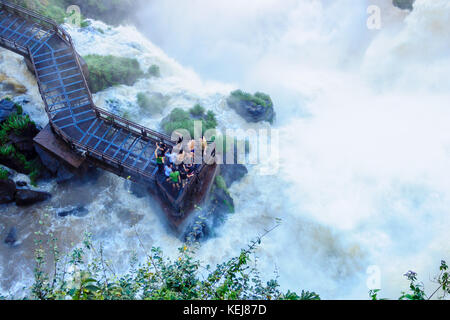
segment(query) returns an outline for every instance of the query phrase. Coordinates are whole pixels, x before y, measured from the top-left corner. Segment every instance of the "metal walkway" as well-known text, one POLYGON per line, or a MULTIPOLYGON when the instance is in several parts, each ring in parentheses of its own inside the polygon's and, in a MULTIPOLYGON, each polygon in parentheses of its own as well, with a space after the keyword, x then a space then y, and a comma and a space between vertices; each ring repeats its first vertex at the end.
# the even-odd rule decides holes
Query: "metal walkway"
POLYGON ((175 143, 170 137, 146 128, 98 108, 94 105, 92 97, 80 64, 79 57, 74 48, 71 37, 54 22, 36 13, 18 6, 11 4, 6 1, 0 0, 0 46, 17 53, 30 60, 34 68, 39 88, 50 123, 55 133, 67 143, 77 152, 101 162, 108 170, 126 177, 130 176, 137 180, 154 181, 157 169, 154 154, 157 142, 163 142, 173 147, 175 143))

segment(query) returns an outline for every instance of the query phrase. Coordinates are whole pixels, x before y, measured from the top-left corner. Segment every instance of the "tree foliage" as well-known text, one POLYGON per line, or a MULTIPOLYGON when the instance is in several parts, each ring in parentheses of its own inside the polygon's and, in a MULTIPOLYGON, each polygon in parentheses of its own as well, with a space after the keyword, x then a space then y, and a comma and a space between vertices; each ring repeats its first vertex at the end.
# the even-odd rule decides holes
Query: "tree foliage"
POLYGON ((290 291, 285 293, 281 292, 277 280, 271 280, 264 283, 257 268, 257 260, 254 254, 256 249, 261 242, 262 237, 253 242, 247 249, 241 251, 239 255, 220 264, 215 267, 205 266, 195 258, 195 248, 186 246, 179 249, 178 257, 174 260, 166 257, 160 248, 152 248, 144 264, 137 264, 137 259, 135 254, 131 256, 129 272, 121 275, 116 274, 111 265, 106 261, 102 247, 96 249, 91 240, 90 235, 86 234, 83 244, 75 249, 68 255, 62 256, 59 251, 56 238, 49 241, 53 257, 54 273, 45 272, 46 254, 42 240, 37 240, 35 279, 27 299, 51 300, 208 300, 300 300, 316 300, 321 298, 314 292, 302 291, 300 295, 290 291))
POLYGON ((178 108, 173 109, 171 113, 162 121, 161 125, 164 131, 169 134, 179 129, 184 129, 188 131, 193 138, 194 136, 194 127, 195 121, 202 121, 202 129, 203 133, 210 129, 215 129, 218 123, 214 112, 210 110, 205 113, 205 109, 201 105, 197 104, 192 108, 188 111, 178 108))

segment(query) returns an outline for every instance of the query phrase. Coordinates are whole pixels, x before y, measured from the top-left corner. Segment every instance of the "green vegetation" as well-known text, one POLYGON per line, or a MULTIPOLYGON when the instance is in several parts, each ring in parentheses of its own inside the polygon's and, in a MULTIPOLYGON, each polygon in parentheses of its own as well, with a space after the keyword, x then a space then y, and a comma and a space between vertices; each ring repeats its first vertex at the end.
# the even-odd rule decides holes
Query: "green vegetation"
MULTIPOLYGON (((195 259, 195 251, 192 246, 180 248, 178 258, 173 261, 164 256, 160 248, 152 248, 150 252, 146 252, 147 260, 143 265, 138 265, 136 255, 130 256, 130 271, 123 275, 116 274, 113 267, 105 259, 102 247, 96 249, 90 239, 90 234, 86 235, 83 245, 76 248, 70 254, 62 255, 57 245, 57 240, 50 234, 51 239, 46 243, 51 249, 51 253, 46 253, 44 249, 44 240, 37 240, 35 279, 27 299, 51 300, 196 300, 279 300, 319 300, 319 296, 313 292, 302 291, 300 295, 289 291, 285 293, 280 291, 278 282, 273 279, 264 284, 256 267, 256 263, 251 260, 263 236, 255 241, 237 256, 213 268, 209 265, 205 266, 195 259), (52 265, 54 270, 50 272, 45 271, 47 256, 53 257, 47 262, 52 265)), ((41 237, 44 233, 36 232, 37 236, 41 237)))
POLYGON ((149 95, 145 93, 141 92, 137 94, 137 102, 139 106, 142 110, 147 112, 153 115, 156 114, 161 114, 163 111, 167 106, 170 99, 170 98, 161 94, 157 94, 149 95))
POLYGON ((3 122, 0 126, 0 160, 9 161, 13 161, 19 165, 25 173, 29 175, 32 184, 35 185, 37 180, 40 175, 41 169, 39 161, 36 159, 27 159, 26 156, 19 151, 10 140, 9 135, 13 133, 18 136, 22 135, 28 130, 36 126, 34 122, 30 119, 28 115, 23 115, 23 109, 19 104, 15 104, 17 111, 11 114, 6 121, 3 122))
POLYGON ((229 193, 229 192, 227 188, 226 183, 224 179, 221 175, 217 175, 215 181, 216 186, 221 189, 225 191, 228 195, 229 193))
POLYGON ((192 116, 197 118, 204 117, 205 115, 206 110, 200 104, 196 104, 194 107, 189 110, 189 112, 192 116))
POLYGON ((276 115, 275 114, 273 103, 269 95, 264 93, 258 92, 253 95, 249 93, 245 92, 241 90, 233 91, 227 99, 227 103, 229 107, 233 109, 242 117, 248 122, 255 122, 266 121, 273 124, 276 115))
MULTIPOLYGON (((418 280, 418 275, 413 271, 409 271, 404 275, 409 282, 409 292, 402 292, 398 300, 428 300, 435 299, 442 300, 446 298, 450 293, 450 271, 446 261, 442 260, 439 269, 439 273, 433 280, 437 287, 432 290, 431 294, 426 294, 424 284, 418 280)), ((387 300, 385 299, 380 299, 378 296, 381 290, 371 290, 369 293, 370 298, 373 300, 387 300)))
POLYGON ((14 130, 14 131, 18 136, 32 124, 33 126, 35 122, 32 122, 28 115, 20 115, 16 113, 15 114, 13 113, 3 125, 4 130, 7 132, 10 130, 14 130))
POLYGON ((93 93, 98 92, 110 87, 123 84, 132 86, 136 81, 144 76, 143 72, 140 68, 139 62, 135 59, 114 56, 110 55, 106 56, 96 55, 88 55, 83 57, 88 66, 90 76, 89 77, 89 85, 93 93))
POLYGON ((12 2, 20 5, 29 9, 34 10, 47 17, 52 19, 59 24, 64 23, 65 19, 70 17, 73 13, 67 13, 67 8, 72 5, 78 5, 82 14, 81 19, 81 27, 85 27, 89 24, 85 20, 84 14, 85 16, 90 18, 102 20, 109 24, 117 25, 126 20, 128 16, 132 14, 139 0, 12 0, 12 2))
POLYGON ((238 101, 242 101, 254 103, 256 105, 262 106, 265 108, 271 108, 273 107, 273 103, 269 95, 268 95, 264 93, 258 92, 253 95, 249 93, 245 92, 241 90, 236 90, 231 93, 230 99, 234 99, 238 101))
POLYGON ((154 77, 160 77, 161 75, 160 71, 160 67, 157 65, 151 65, 148 70, 148 72, 147 72, 149 76, 154 77))
POLYGON ((7 180, 9 176, 9 172, 5 169, 2 167, 0 167, 0 180, 7 180))
POLYGON ((170 134, 178 129, 184 129, 188 131, 193 138, 194 136, 194 121, 202 121, 202 133, 210 129, 215 129, 217 126, 217 121, 214 112, 208 111, 205 115, 204 110, 201 106, 197 105, 188 111, 178 108, 173 109, 169 116, 162 120, 162 127, 164 131, 168 134, 170 134), (201 116, 195 119, 192 118, 191 115, 197 113, 199 109, 203 109, 201 116))

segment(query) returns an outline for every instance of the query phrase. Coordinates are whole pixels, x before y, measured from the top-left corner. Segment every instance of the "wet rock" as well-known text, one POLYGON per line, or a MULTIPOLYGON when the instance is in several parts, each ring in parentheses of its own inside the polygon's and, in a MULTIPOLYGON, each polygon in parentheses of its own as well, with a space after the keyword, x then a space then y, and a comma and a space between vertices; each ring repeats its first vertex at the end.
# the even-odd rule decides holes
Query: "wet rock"
POLYGON ((2 122, 8 119, 9 115, 17 110, 15 106, 15 103, 7 99, 4 99, 0 101, 0 122, 2 122))
POLYGON ((27 182, 23 181, 17 181, 16 184, 17 187, 25 187, 29 184, 27 182))
POLYGON ((9 232, 7 236, 4 240, 4 243, 10 246, 14 246, 15 243, 16 245, 17 239, 17 231, 16 227, 12 227, 9 232))
POLYGON ((73 172, 65 165, 55 157, 37 145, 34 146, 36 153, 37 153, 42 164, 45 169, 43 175, 46 176, 46 171, 51 177, 55 177, 58 184, 62 184, 72 180, 75 178, 76 174, 73 172))
POLYGON ((89 212, 86 208, 82 206, 79 206, 68 210, 64 210, 64 209, 57 212, 57 215, 60 217, 66 217, 70 216, 83 217, 87 216, 89 213, 89 212))
POLYGON ((34 123, 30 123, 26 129, 22 130, 18 136, 13 130, 9 135, 9 139, 14 145, 17 150, 28 158, 35 158, 37 155, 34 146, 33 138, 39 133, 39 131, 34 123))
POLYGON ((413 5, 415 1, 416 0, 393 0, 393 5, 399 8, 404 10, 408 10, 412 11, 413 9, 413 5))
POLYGON ((61 165, 58 170, 56 180, 58 184, 61 184, 67 182, 71 180, 75 177, 75 174, 70 171, 65 165, 61 165))
POLYGON ((197 242, 202 240, 206 240, 204 239, 209 236, 209 229, 208 225, 200 220, 197 220, 188 227, 186 232, 184 235, 184 241, 188 243, 192 243, 197 242))
POLYGON ((239 164, 222 164, 220 168, 221 175, 224 179, 226 183, 226 186, 229 187, 235 182, 239 181, 248 174, 248 170, 245 165, 239 164))
POLYGON ((45 192, 41 192, 29 190, 17 190, 15 197, 15 201, 18 206, 28 206, 41 202, 45 201, 51 198, 50 194, 45 192))
POLYGON ((16 191, 16 186, 13 180, 8 179, 6 180, 0 180, 0 204, 5 204, 14 202, 15 195, 16 191))

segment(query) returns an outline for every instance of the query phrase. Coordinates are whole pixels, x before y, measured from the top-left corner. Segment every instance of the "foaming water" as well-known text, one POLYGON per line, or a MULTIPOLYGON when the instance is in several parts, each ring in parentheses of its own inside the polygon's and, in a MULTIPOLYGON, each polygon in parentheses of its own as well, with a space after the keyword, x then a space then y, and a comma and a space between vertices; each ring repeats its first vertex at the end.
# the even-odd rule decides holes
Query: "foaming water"
MULTIPOLYGON (((81 55, 96 53, 138 58, 144 71, 152 64, 160 65, 162 78, 141 79, 133 86, 119 86, 94 95, 95 101, 100 106, 155 129, 163 117, 176 107, 187 109, 198 102, 217 113, 220 128, 268 128, 268 124, 248 124, 225 105, 225 98, 230 91, 241 85, 244 89, 267 91, 274 99, 279 119, 274 127, 280 131, 281 170, 274 176, 260 176, 260 166, 252 166, 245 178, 230 188, 237 209, 215 232, 216 236, 202 244, 196 255, 205 263, 213 264, 235 255, 256 236, 274 225, 276 218, 283 220, 281 226, 266 237, 258 251, 258 265, 268 279, 276 268, 283 290, 307 289, 317 291, 324 298, 367 298, 366 269, 373 264, 379 266, 382 273, 381 285, 385 296, 395 297, 408 286, 401 275, 410 269, 420 272, 425 281, 434 274, 441 258, 448 257, 448 216, 450 181, 446 176, 449 167, 450 137, 447 128, 450 74, 448 17, 450 6, 446 0, 429 1, 418 0, 411 14, 391 7, 391 0, 366 1, 287 1, 285 8, 268 0, 261 3, 257 10, 238 10, 241 14, 232 19, 236 12, 233 1, 205 7, 207 14, 192 13, 179 5, 175 11, 169 1, 159 4, 152 3, 142 15, 154 17, 152 28, 165 39, 144 30, 148 36, 183 64, 192 65, 201 75, 177 62, 133 27, 127 26, 111 28, 95 20, 89 29, 79 30, 67 26, 81 55), (136 102, 137 92, 162 93, 170 98, 164 114, 143 116, 136 102), (365 27, 367 6, 374 3, 382 8, 383 28, 379 31, 370 31, 365 27), (235 75, 234 85, 206 80, 212 78, 226 82, 235 75), (164 16, 174 18, 169 27, 161 22, 164 16), (198 41, 187 36, 203 30, 198 41), (218 11, 223 15, 216 25, 213 18, 218 11), (188 40, 178 43, 177 31, 188 40), (192 52, 192 56, 180 59, 185 52, 192 52), (263 21, 266 28, 258 28, 263 21), (206 52, 211 55, 203 61, 206 52)), ((61 246, 68 249, 80 242, 84 231, 92 232, 95 243, 104 245, 106 256, 122 271, 126 271, 129 255, 135 251, 141 259, 145 259, 137 234, 145 247, 160 246, 171 256, 182 243, 170 230, 151 198, 140 199, 129 193, 124 180, 103 172, 98 178, 86 184, 70 184, 62 187, 50 182, 39 187, 55 195, 50 202, 31 208, 1 207, 0 232, 3 239, 11 226, 17 226, 20 244, 13 249, 0 245, 1 291, 15 293, 31 282, 35 231, 42 229, 54 232, 60 240, 61 246), (86 217, 58 217, 56 213, 60 208, 76 206, 81 203, 90 211, 86 217)), ((46 120, 34 80, 19 56, 1 50, 0 67, 3 72, 21 81, 28 89, 26 111, 44 125, 46 120)), ((205 2, 195 1, 201 7, 205 2)))

